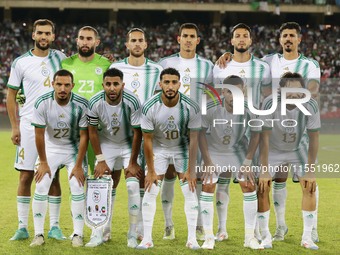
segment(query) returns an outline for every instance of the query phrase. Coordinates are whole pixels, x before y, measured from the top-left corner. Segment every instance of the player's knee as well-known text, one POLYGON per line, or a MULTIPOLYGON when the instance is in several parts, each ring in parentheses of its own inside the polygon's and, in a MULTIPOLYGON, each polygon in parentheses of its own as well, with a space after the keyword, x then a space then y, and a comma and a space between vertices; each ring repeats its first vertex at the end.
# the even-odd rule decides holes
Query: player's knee
POLYGON ((311 198, 315 197, 315 191, 311 189, 312 188, 308 186, 306 187, 302 186, 302 192, 304 197, 311 198))
POLYGON ((216 184, 215 183, 213 184, 203 184, 202 189, 203 192, 212 193, 216 192, 215 191, 216 184))
POLYGON ((129 194, 138 193, 139 195, 139 182, 137 178, 135 177, 131 177, 126 179, 126 185, 128 193, 129 194))
POLYGON ((30 187, 34 177, 34 172, 32 171, 22 171, 20 172, 19 185, 26 187, 28 186, 30 187))
POLYGON ((36 187, 35 192, 36 193, 40 195, 47 195, 50 187, 50 183, 46 178, 42 178, 44 179, 42 180, 38 183, 36 183, 36 187))
POLYGON ((255 191, 256 189, 255 185, 250 184, 252 183, 246 182, 239 182, 241 189, 243 193, 247 193, 255 191))
POLYGON ((192 192, 189 187, 189 184, 187 183, 181 186, 182 192, 186 201, 188 202, 192 201, 197 202, 198 200, 196 193, 197 192, 192 192))
POLYGON ((80 185, 77 180, 77 179, 73 177, 73 178, 70 179, 69 182, 71 194, 80 194, 84 192, 84 190, 83 186, 80 186, 80 185))

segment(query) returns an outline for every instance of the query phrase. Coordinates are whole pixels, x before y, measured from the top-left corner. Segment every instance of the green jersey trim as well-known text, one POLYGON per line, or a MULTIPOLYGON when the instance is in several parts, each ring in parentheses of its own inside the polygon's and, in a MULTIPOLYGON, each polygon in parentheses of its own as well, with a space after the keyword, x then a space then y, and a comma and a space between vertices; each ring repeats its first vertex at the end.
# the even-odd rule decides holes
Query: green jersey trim
POLYGON ((142 132, 147 133, 153 133, 154 131, 155 130, 142 129, 142 132))
POLYGON ((32 126, 39 128, 46 128, 46 125, 42 125, 34 123, 31 123, 32 126))
POLYGON ((51 91, 39 97, 35 103, 34 107, 37 109, 39 107, 40 103, 41 103, 46 100, 51 98, 54 99, 54 91, 55 90, 51 91))
POLYGON ((20 88, 21 87, 16 87, 12 85, 8 84, 7 83, 7 87, 15 90, 19 90, 20 88))
POLYGON ((145 116, 149 110, 152 106, 158 102, 161 102, 162 104, 161 97, 161 92, 155 95, 155 96, 145 103, 145 104, 142 109, 142 112, 145 116))
POLYGON ((307 129, 307 132, 319 132, 320 130, 320 128, 315 128, 317 129, 307 129))

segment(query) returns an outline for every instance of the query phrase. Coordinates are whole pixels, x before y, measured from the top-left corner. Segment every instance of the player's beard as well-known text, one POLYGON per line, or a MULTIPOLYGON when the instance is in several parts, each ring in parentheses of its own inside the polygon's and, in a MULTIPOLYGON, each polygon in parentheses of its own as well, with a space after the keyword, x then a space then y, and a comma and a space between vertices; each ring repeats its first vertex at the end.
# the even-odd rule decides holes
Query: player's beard
POLYGON ((287 43, 283 46, 285 46, 284 49, 285 47, 285 51, 289 53, 293 51, 292 46, 294 45, 291 43, 287 43), (289 46, 291 47, 286 47, 289 46))
POLYGON ((58 99, 59 103, 63 105, 67 104, 70 98, 70 94, 67 95, 66 93, 59 93, 58 95, 58 99))
POLYGON ((78 52, 80 56, 85 57, 89 57, 94 54, 95 50, 94 47, 92 47, 88 48, 88 49, 87 51, 83 51, 80 46, 79 48, 78 46, 78 52))
POLYGON ((116 96, 113 100, 110 96, 110 93, 107 93, 106 95, 108 99, 109 97, 110 102, 113 103, 119 103, 121 98, 121 95, 122 91, 120 91, 116 93, 116 96))
POLYGON ((175 93, 174 91, 174 95, 171 96, 167 95, 167 94, 163 89, 164 96, 168 99, 170 100, 176 97, 178 93, 178 89, 175 93))
POLYGON ((132 56, 136 58, 138 58, 144 55, 144 50, 137 52, 131 51, 130 55, 131 53, 131 57, 132 56))
POLYGON ((41 50, 45 51, 49 49, 50 48, 50 44, 48 41, 45 46, 43 46, 37 41, 36 40, 35 45, 36 47, 41 50))
POLYGON ((244 52, 248 51, 249 47, 242 48, 240 47, 241 48, 235 47, 235 50, 240 53, 244 53, 244 52))

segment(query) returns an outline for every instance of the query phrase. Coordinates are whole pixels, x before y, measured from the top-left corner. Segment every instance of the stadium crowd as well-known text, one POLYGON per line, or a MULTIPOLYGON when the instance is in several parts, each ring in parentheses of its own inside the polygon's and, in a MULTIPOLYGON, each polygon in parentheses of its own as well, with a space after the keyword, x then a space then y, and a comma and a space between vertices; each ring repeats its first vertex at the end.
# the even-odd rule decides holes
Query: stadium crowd
MULTIPOLYGON (((316 59, 320 63, 322 83, 320 93, 325 95, 327 99, 322 100, 321 110, 321 114, 332 112, 338 112, 340 108, 340 60, 338 56, 340 55, 340 26, 331 26, 321 25, 317 28, 303 27, 302 34, 303 38, 300 47, 300 51, 307 57, 316 59)), ((0 105, 5 101, 6 89, 6 85, 10 71, 11 64, 14 59, 30 49, 33 44, 33 40, 28 40, 31 36, 30 29, 26 23, 0 23, 0 42, 2 49, 0 52, 0 105)), ((163 57, 174 53, 178 51, 178 44, 175 36, 178 29, 179 23, 175 22, 171 24, 164 24, 153 27, 141 27, 147 32, 148 46, 148 50, 147 54, 150 59, 157 61, 163 57)), ((231 51, 230 38, 230 27, 223 25, 219 27, 200 25, 201 37, 201 41, 197 53, 215 62, 220 55, 227 51, 231 51)), ((112 53, 116 60, 122 59, 126 55, 125 38, 126 31, 135 26, 141 26, 138 24, 129 23, 131 24, 120 24, 114 29, 109 29, 105 26, 97 27, 101 38, 101 44, 98 50, 100 54, 105 53, 112 53)), ((271 26, 253 25, 253 43, 251 51, 255 55, 259 57, 272 53, 280 51, 280 46, 278 40, 278 26, 271 26)), ((68 57, 77 51, 75 41, 78 29, 82 25, 61 25, 56 25, 56 39, 54 43, 54 48, 62 50, 68 57)))

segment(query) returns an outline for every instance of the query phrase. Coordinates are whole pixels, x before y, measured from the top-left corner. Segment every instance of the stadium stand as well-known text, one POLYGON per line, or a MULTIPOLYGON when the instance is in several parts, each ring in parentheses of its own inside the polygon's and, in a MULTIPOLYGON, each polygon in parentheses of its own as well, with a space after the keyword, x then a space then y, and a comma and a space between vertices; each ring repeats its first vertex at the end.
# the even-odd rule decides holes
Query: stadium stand
MULTIPOLYGON (((340 26, 321 25, 317 28, 303 27, 302 32, 303 39, 299 49, 308 57, 316 59, 320 64, 322 75, 322 80, 320 92, 322 95, 322 103, 320 107, 323 118, 329 118, 340 117, 340 46, 340 26)), ((4 22, 0 24, 0 42, 2 49, 0 52, 0 112, 5 112, 4 104, 6 100, 6 85, 10 70, 11 63, 15 58, 28 50, 32 47, 32 41, 29 40, 31 32, 29 24, 10 22, 4 22)), ((151 27, 141 27, 146 31, 149 45, 147 54, 150 59, 157 61, 163 57, 174 53, 178 51, 178 45, 176 41, 176 34, 178 29, 179 23, 175 22, 171 24, 164 24, 151 27)), ((231 50, 230 45, 230 27, 223 25, 219 27, 201 24, 199 26, 201 33, 202 40, 198 50, 198 53, 215 62, 218 57, 226 51, 231 50)), ((121 59, 126 56, 125 41, 125 34, 128 29, 140 25, 131 23, 129 24, 118 24, 114 30, 103 26, 97 26, 102 42, 99 48, 99 53, 112 53, 117 60, 121 59)), ((278 42, 278 26, 269 26, 255 25, 253 28, 253 40, 252 51, 256 56, 261 57, 267 54, 280 51, 280 46, 278 42)), ((75 40, 77 31, 82 24, 72 25, 63 25, 57 24, 56 37, 54 47, 63 50, 68 56, 76 52, 76 47, 75 40)))

